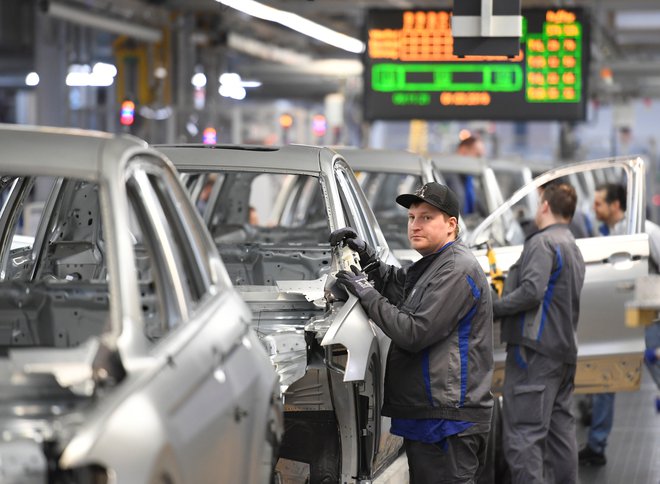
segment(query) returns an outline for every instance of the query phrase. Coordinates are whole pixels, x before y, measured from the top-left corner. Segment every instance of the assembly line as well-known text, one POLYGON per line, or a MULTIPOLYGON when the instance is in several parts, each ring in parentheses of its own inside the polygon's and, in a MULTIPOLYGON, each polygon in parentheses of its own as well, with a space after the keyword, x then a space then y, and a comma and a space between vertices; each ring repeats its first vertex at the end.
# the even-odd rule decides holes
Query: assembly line
POLYGON ((660 2, 654 0, 51 0, 0 1, 0 484, 660 484, 660 62, 660 2))
MULTIPOLYGON (((5 404, 40 405, 39 416, 19 412, 3 420, 4 436, 18 446, 11 451, 18 459, 38 454, 37 448, 23 452, 17 441, 52 441, 52 451, 30 465, 34 475, 50 473, 85 480, 100 473, 148 482, 157 472, 176 482, 209 482, 209 476, 222 475, 221 482, 260 482, 272 472, 285 483, 306 475, 309 481, 366 482, 379 475, 402 452, 401 430, 393 434, 382 387, 392 327, 380 332, 355 297, 342 296, 334 279, 377 261, 412 268, 427 252, 398 260, 387 240, 399 240, 406 222, 381 226, 350 167, 352 154, 361 183, 373 194, 368 158, 350 150, 303 146, 263 150, 245 147, 191 145, 150 147, 133 138, 95 133, 3 126, 2 269, 7 352, 3 362, 5 404), (22 233, 22 209, 32 190, 44 179, 52 187, 34 236, 22 233), (139 462, 107 447, 127 440, 137 411, 151 438, 139 446, 139 462), (359 248, 330 235, 346 228, 373 248, 366 259, 359 248), (36 401, 29 390, 31 383, 53 387, 36 401), (250 220, 250 207, 271 207, 256 224, 250 220), (26 380, 21 391, 11 383, 20 374, 26 380), (201 428, 199 413, 215 408, 201 428), (46 303, 49 310, 36 313, 29 308, 46 303), (223 466, 213 456, 222 455, 233 464, 223 466), (163 390, 170 388, 169 405, 163 405, 163 390), (47 154, 55 150, 60 154, 55 164, 47 154), (236 474, 216 473, 220 466, 236 474), (202 196, 209 179, 213 186, 202 196)), ((474 229, 459 228, 461 243, 470 248, 485 279, 492 269, 481 241, 493 243, 497 267, 506 278, 522 247, 509 220, 521 221, 522 212, 511 210, 529 195, 538 202, 538 188, 571 175, 616 169, 626 172, 630 200, 618 237, 589 237, 576 240, 587 270, 579 308, 576 391, 593 393, 639 389, 644 344, 641 333, 623 326, 626 295, 613 290, 649 274, 649 244, 643 226, 644 163, 640 158, 621 158, 566 165, 546 173, 518 191, 474 229)), ((508 462, 501 446, 501 422, 504 351, 496 319, 492 386, 496 400, 484 427, 493 457, 480 482, 500 482, 499 469, 508 462)), ((418 162, 411 172, 412 182, 403 186, 418 187, 436 171, 439 164, 418 162)), ((387 194, 373 198, 380 206, 387 194)), ((405 221, 405 207, 397 209, 405 221)))

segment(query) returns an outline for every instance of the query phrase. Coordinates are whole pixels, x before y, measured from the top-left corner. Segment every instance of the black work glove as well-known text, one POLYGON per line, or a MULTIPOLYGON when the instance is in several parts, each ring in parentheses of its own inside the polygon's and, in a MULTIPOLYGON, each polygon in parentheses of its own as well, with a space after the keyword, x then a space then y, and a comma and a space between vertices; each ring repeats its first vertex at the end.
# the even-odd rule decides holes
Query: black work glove
POLYGON ((351 249, 358 253, 360 260, 360 264, 364 267, 374 260, 376 254, 374 249, 369 246, 364 240, 360 238, 353 228, 349 227, 345 227, 334 231, 330 234, 329 241, 332 247, 338 245, 343 241, 351 249))
POLYGON ((341 270, 336 273, 336 283, 360 299, 371 291, 375 291, 374 287, 369 282, 366 274, 360 271, 356 266, 352 265, 351 268, 352 272, 341 270))

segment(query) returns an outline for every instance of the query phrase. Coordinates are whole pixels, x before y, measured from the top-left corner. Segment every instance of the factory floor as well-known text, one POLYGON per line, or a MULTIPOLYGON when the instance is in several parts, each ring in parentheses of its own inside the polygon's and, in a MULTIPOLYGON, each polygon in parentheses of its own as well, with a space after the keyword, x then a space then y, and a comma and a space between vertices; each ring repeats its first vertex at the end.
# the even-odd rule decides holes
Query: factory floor
MULTIPOLYGON (((579 467, 579 484, 660 484, 660 413, 656 412, 655 399, 660 393, 646 368, 644 366, 640 391, 617 394, 615 402, 615 414, 613 427, 606 452, 607 464, 601 467, 579 467)), ((403 454, 372 483, 377 484, 408 484, 407 457, 403 454)), ((587 439, 588 428, 584 427, 578 420, 578 428, 577 433, 579 448, 583 447, 587 439)), ((576 399, 584 397, 576 395, 576 399)))

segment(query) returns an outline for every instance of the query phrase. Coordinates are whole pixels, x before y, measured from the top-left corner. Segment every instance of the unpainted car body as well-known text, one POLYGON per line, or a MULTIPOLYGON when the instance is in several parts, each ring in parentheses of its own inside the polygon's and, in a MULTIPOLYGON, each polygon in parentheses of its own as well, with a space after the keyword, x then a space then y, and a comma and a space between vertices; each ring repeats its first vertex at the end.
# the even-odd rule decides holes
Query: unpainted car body
POLYGON ((369 319, 355 297, 350 295, 345 303, 330 292, 336 271, 359 263, 350 249, 331 249, 328 240, 331 230, 351 226, 377 251, 381 259, 396 264, 381 230, 352 171, 342 156, 329 149, 307 146, 267 147, 182 145, 156 147, 176 164, 212 235, 235 285, 252 310, 253 326, 269 350, 272 362, 281 376, 284 394, 285 432, 277 469, 280 478, 288 482, 368 482, 398 455, 402 440, 389 434, 389 419, 381 416, 384 366, 389 340, 369 319), (249 221, 251 208, 261 207, 260 222, 249 221))
POLYGON ((4 439, 0 447, 3 482, 94 483, 162 483, 269 482, 282 428, 279 381, 259 340, 249 327, 250 311, 231 285, 221 259, 169 161, 138 138, 77 130, 0 126, 0 170, 4 202, 0 214, 0 428, 4 439), (22 212, 35 185, 47 186, 50 192, 34 239, 12 249, 22 212))

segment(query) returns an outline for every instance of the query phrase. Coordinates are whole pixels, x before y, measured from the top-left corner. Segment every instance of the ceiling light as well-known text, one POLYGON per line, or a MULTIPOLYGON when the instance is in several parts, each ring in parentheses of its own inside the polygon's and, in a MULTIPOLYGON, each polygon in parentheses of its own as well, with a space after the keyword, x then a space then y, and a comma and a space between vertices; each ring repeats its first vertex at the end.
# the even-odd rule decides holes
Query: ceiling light
POLYGON ((233 85, 240 84, 241 80, 240 76, 236 73, 223 73, 219 78, 219 82, 222 84, 233 85))
POLYGON ((67 86, 74 87, 90 86, 99 87, 107 87, 112 85, 117 71, 114 65, 102 63, 95 63, 93 70, 88 64, 74 64, 70 65, 65 82, 67 86))
POLYGON ((635 10, 633 11, 624 11, 615 13, 614 24, 617 29, 626 30, 655 30, 660 28, 660 12, 654 11, 647 11, 635 10))
POLYGON ((253 0, 216 0, 218 2, 255 17, 270 21, 277 23, 308 36, 347 51, 355 53, 362 53, 365 49, 365 44, 360 40, 333 30, 293 13, 277 9, 258 2, 253 0))
POLYGON ((207 83, 207 79, 204 73, 198 72, 192 76, 191 81, 192 85, 197 88, 199 89, 205 87, 207 83))
POLYGON ((39 83, 39 79, 40 81, 39 75, 35 72, 31 72, 26 75, 25 82, 26 86, 37 86, 39 83))
POLYGON ((101 76, 112 77, 114 78, 117 74, 117 68, 112 64, 101 62, 96 62, 92 68, 92 73, 101 76))
POLYGON ((296 65, 304 64, 312 61, 312 57, 292 50, 276 46, 248 37, 233 32, 229 32, 227 39, 227 45, 232 49, 256 57, 285 64, 296 65))

